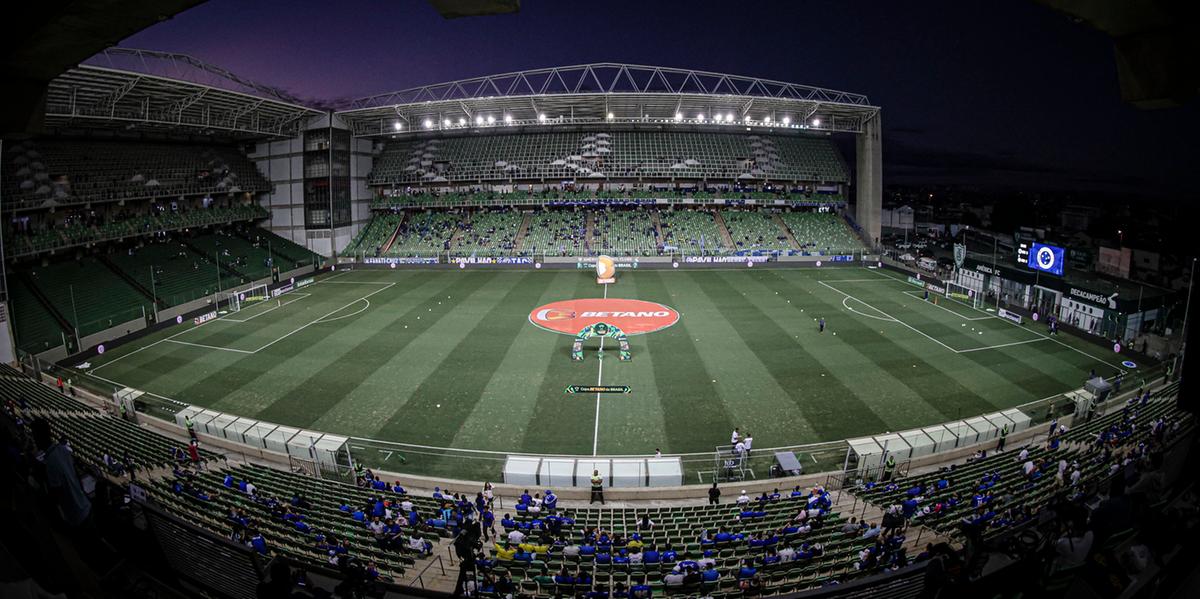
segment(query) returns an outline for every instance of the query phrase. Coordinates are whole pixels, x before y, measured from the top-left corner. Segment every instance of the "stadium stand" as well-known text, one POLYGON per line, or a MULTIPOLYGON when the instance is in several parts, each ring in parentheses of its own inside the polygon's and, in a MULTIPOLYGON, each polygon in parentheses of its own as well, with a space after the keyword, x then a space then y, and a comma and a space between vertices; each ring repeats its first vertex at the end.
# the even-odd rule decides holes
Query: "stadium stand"
POLYGON ((229 269, 240 276, 239 285, 270 276, 270 255, 265 247, 261 247, 233 231, 222 231, 209 234, 199 235, 185 241, 201 255, 219 264, 225 269, 229 269))
POLYGON ((772 213, 755 211, 724 210, 721 214, 736 249, 737 253, 755 253, 760 250, 769 251, 785 251, 790 249, 785 232, 775 223, 772 213))
POLYGON ((148 198, 176 198, 186 195, 267 192, 272 187, 244 155, 232 148, 217 146, 53 140, 38 140, 14 144, 4 152, 3 193, 10 208, 18 208, 148 198))
POLYGON ((46 221, 37 225, 27 226, 22 230, 12 226, 6 240, 12 240, 7 248, 9 256, 18 257, 51 251, 88 243, 118 240, 126 237, 265 218, 268 211, 256 204, 203 208, 152 204, 146 212, 130 213, 123 208, 105 215, 100 214, 94 209, 83 209, 60 216, 55 213, 46 213, 46 221))
POLYGON ((587 213, 582 211, 562 210, 543 210, 534 213, 520 250, 524 253, 534 255, 581 255, 585 248, 584 244, 586 236, 587 220, 587 213))
POLYGON ((652 214, 649 210, 597 210, 592 213, 593 225, 589 245, 594 253, 609 253, 623 255, 652 255, 657 253, 658 244, 652 214))
POLYGON ((18 347, 22 350, 35 353, 44 351, 63 344, 64 338, 64 331, 58 320, 46 307, 30 287, 33 283, 26 277, 10 276, 7 290, 15 338, 18 347))
POLYGON ((843 219, 834 213, 808 212, 788 212, 782 214, 781 218, 803 250, 810 253, 832 253, 846 251, 855 252, 864 250, 863 243, 849 228, 843 219))
POLYGON ((495 255, 510 255, 516 248, 516 239, 525 215, 511 208, 476 212, 459 224, 459 232, 452 249, 462 254, 495 255))
MULTIPOLYGON (((156 295, 162 305, 172 306, 203 297, 217 291, 217 267, 211 260, 189 249, 187 245, 170 238, 152 241, 108 256, 108 260, 123 272, 156 295)), ((226 288, 233 286, 235 281, 221 281, 226 288)))
POLYGON ((410 216, 400 224, 395 240, 385 254, 402 256, 435 254, 447 250, 449 242, 455 231, 461 215, 457 213, 427 212, 410 216))
POLYGON ((675 248, 691 252, 721 253, 725 251, 720 232, 712 213, 700 210, 682 210, 660 211, 664 250, 668 251, 675 248))
POLYGON ((392 213, 377 213, 359 232, 343 253, 351 255, 364 254, 370 256, 378 256, 382 251, 395 232, 397 227, 404 218, 404 214, 392 213))
MULTIPOLYGON (((129 285, 118 275, 94 257, 84 257, 77 260, 56 263, 31 270, 30 277, 57 311, 77 329, 80 336, 92 334, 128 321, 145 317, 145 311, 152 311, 151 299, 129 285)), ((44 332, 36 336, 43 338, 48 337, 49 333, 44 332)))
POLYGON ((510 134, 427 140, 407 140, 388 143, 376 162, 368 183, 375 185, 464 183, 473 184, 483 181, 658 178, 665 179, 753 180, 847 182, 849 173, 830 140, 810 137, 750 135, 719 133, 649 132, 557 132, 553 133, 510 134))

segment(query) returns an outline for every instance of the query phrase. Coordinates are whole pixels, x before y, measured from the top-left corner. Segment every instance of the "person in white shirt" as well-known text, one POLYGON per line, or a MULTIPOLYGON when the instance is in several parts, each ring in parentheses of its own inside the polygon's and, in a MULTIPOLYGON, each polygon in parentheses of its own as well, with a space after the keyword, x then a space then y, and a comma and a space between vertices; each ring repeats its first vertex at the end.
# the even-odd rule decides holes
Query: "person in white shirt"
POLYGON ((662 457, 662 453, 660 449, 658 448, 656 448, 655 453, 655 458, 660 458, 662 457))
POLYGON ((1027 460, 1023 466, 1023 472, 1026 477, 1030 476, 1036 470, 1036 466, 1032 460, 1027 460))
POLYGON ((737 457, 740 460, 744 459, 747 450, 745 445, 743 441, 738 441, 734 447, 734 453, 737 457))
POLYGON ((740 495, 736 500, 736 504, 740 505, 744 505, 750 503, 750 499, 747 494, 746 490, 742 490, 740 495))
POLYGON ((246 486, 246 493, 251 496, 255 495, 256 487, 251 482, 247 481, 246 486))
POLYGON ((739 428, 735 428, 731 434, 731 438, 730 445, 735 444, 741 439, 741 434, 739 428))
POLYGON ((796 550, 789 546, 786 546, 779 550, 777 554, 781 561, 786 562, 793 561, 795 558, 796 550))
POLYGON ((408 513, 412 512, 414 505, 410 500, 406 499, 401 502, 400 507, 403 512, 408 513))
POLYGON ((1071 485, 1074 486, 1078 484, 1082 475, 1081 471, 1077 468, 1071 473, 1070 477, 1071 485))
POLYGON ((742 441, 744 448, 747 453, 752 450, 752 444, 753 438, 749 432, 747 432, 742 441))
POLYGON ((1023 462, 1027 460, 1029 455, 1029 451, 1027 447, 1021 450, 1018 457, 1018 461, 1023 462))
POLYGON ((509 532, 508 536, 508 540, 510 544, 515 545, 519 545, 525 539, 526 535, 518 529, 514 529, 513 531, 509 532))
POLYGON ((639 564, 643 563, 643 557, 641 551, 634 551, 629 554, 629 558, 630 564, 639 564))

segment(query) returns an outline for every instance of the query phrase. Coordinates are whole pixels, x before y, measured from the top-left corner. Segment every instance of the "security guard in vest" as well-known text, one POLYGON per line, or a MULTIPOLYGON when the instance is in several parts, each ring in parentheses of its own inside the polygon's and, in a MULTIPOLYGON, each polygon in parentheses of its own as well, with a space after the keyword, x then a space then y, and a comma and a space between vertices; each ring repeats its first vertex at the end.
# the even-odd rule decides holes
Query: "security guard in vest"
POLYGON ((890 481, 893 477, 896 464, 893 455, 889 454, 885 460, 884 469, 884 481, 890 481))

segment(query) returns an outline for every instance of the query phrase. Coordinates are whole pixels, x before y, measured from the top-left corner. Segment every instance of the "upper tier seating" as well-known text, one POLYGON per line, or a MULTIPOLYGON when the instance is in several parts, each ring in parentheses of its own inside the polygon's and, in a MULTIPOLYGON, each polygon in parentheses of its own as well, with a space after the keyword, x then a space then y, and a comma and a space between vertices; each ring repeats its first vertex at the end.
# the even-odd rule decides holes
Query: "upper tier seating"
POLYGON ((38 140, 18 143, 5 148, 2 188, 6 203, 11 207, 53 205, 141 198, 162 198, 196 194, 257 193, 270 191, 270 184, 245 155, 232 147, 139 143, 51 140, 38 140))
POLYGON ((480 181, 649 178, 670 179, 750 180, 847 182, 848 171, 832 142, 825 138, 790 136, 765 136, 737 133, 623 132, 568 132, 507 134, 426 140, 408 140, 389 142, 374 164, 369 184, 476 183, 480 181))

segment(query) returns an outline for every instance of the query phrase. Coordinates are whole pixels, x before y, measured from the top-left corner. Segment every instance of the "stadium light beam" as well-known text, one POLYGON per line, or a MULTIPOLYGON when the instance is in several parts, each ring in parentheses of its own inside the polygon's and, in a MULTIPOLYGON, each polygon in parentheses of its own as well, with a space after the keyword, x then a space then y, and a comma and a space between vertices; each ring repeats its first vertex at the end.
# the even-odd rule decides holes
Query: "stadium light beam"
POLYGON ((543 113, 542 113, 538 115, 538 121, 541 122, 545 122, 547 118, 545 114, 543 113))
POLYGON ((426 129, 428 129, 432 128, 433 124, 433 122, 429 119, 425 119, 423 124, 426 129))
POLYGON ((402 124, 398 121, 397 121, 393 123, 393 129, 399 132, 402 128, 402 124))
POLYGON ((495 120, 494 116, 490 115, 486 117, 486 121, 488 125, 494 124, 495 120))
POLYGON ((459 117, 458 121, 458 125, 461 126, 465 126, 466 122, 466 119, 462 117, 459 117))
POLYGON ((704 121, 704 115, 703 113, 699 113, 696 118, 697 121, 702 122, 704 121))
POLYGON ((786 126, 790 125, 791 121, 790 117, 786 116, 784 116, 782 121, 785 126, 786 126))
POLYGON ((484 122, 484 118, 480 115, 475 116, 475 121, 476 125, 482 125, 484 122))
POLYGON ((812 121, 812 126, 815 127, 820 127, 821 123, 821 119, 819 118, 814 118, 812 121))
POLYGON ((613 120, 615 117, 614 113, 610 112, 607 115, 607 119, 609 120, 613 120))
POLYGON ((683 114, 680 112, 676 112, 674 116, 674 121, 678 122, 683 120, 683 114))
POLYGON ((449 118, 445 118, 443 122, 443 126, 446 127, 450 127, 452 123, 452 122, 449 118))

